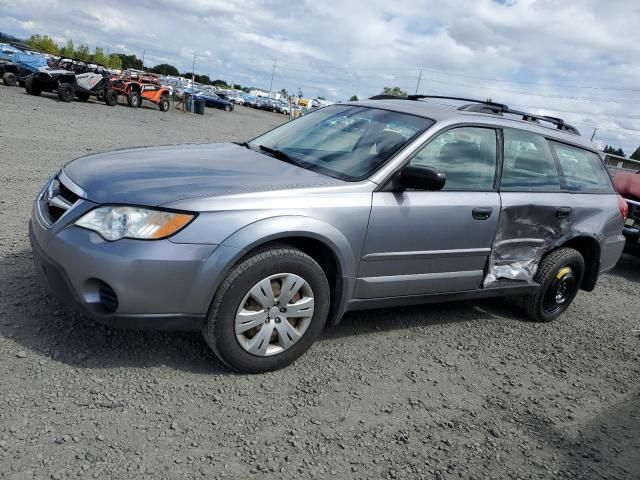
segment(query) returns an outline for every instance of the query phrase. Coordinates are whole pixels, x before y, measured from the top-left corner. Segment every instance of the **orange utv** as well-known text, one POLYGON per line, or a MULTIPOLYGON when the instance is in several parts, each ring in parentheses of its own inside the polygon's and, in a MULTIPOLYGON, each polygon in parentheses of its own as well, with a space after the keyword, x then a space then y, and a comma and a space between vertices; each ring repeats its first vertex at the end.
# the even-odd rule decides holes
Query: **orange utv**
POLYGON ((142 101, 145 100, 153 103, 159 107, 160 111, 165 112, 169 110, 170 104, 169 99, 170 93, 169 89, 161 84, 158 76, 154 74, 132 70, 127 70, 111 79, 108 90, 113 90, 117 96, 122 95, 127 98, 127 104, 131 107, 136 108, 140 106, 142 101))

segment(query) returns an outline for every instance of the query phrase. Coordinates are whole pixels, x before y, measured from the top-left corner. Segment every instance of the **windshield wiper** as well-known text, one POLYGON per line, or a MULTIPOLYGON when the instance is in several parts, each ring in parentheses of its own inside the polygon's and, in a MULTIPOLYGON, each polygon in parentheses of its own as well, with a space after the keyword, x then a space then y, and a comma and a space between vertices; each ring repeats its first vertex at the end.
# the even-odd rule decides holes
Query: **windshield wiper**
POLYGON ((302 167, 299 161, 298 161, 283 151, 279 150, 263 145, 258 145, 259 149, 265 152, 278 159, 296 166, 302 167))

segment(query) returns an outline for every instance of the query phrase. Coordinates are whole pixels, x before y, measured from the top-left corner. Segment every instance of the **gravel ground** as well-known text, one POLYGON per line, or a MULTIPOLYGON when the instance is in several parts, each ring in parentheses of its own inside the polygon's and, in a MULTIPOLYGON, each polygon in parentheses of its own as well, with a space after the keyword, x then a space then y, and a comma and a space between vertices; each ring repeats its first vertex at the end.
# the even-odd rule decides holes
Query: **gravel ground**
POLYGON ((591 294, 582 292, 560 321, 550 324, 528 323, 516 307, 501 301, 466 302, 349 314, 339 326, 330 328, 316 345, 289 369, 259 376, 234 375, 221 366, 198 334, 119 331, 94 324, 49 300, 34 278, 26 230, 32 200, 46 179, 66 161, 83 154, 128 146, 246 139, 283 121, 282 116, 239 107, 233 114, 208 110, 206 117, 143 108, 109 107, 99 104, 63 104, 51 96, 29 97, 20 88, 0 88, 0 479, 89 477, 111 479, 150 478, 340 478, 471 479, 494 478, 640 478, 640 378, 637 294, 640 281, 640 260, 627 255, 591 294))

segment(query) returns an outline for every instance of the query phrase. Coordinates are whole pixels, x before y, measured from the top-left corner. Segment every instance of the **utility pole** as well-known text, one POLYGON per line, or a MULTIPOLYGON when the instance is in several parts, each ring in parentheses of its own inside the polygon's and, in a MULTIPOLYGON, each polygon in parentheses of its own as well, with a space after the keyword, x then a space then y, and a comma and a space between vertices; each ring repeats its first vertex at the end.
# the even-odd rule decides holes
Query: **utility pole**
POLYGON ((272 88, 274 76, 276 65, 277 60, 275 58, 274 60, 271 79, 269 91, 269 96, 271 97, 272 92, 272 88))
POLYGON ((192 89, 194 88, 195 82, 195 70, 196 54, 194 53, 192 69, 192 89))
POLYGON ((416 88, 415 93, 417 96, 419 89, 421 81, 422 71, 421 69, 419 75, 416 88))
POLYGON ((142 62, 142 69, 144 72, 144 63, 146 51, 146 49, 143 49, 142 62))
POLYGON ((591 137, 591 141, 593 141, 598 129, 596 128, 594 128, 594 131, 591 137))

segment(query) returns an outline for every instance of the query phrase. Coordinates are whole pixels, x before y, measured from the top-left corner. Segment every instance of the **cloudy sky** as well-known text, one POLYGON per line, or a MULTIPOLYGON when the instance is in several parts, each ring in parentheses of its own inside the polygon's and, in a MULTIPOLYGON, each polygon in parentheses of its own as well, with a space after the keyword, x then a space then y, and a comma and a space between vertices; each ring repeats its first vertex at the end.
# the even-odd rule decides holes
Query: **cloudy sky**
POLYGON ((640 142, 640 3, 636 0, 452 0, 442 1, 420 0, 286 0, 105 0, 98 2, 78 0, 0 0, 0 30, 24 38, 33 33, 49 34, 61 43, 69 39, 117 52, 145 54, 145 66, 169 62, 183 71, 190 70, 195 53, 196 72, 246 85, 268 88, 274 62, 276 66, 273 87, 341 101, 356 93, 360 98, 379 93, 384 86, 398 86, 412 93, 460 95, 491 99, 530 111, 563 117, 589 136, 597 126, 596 141, 621 146, 628 155, 640 142))

